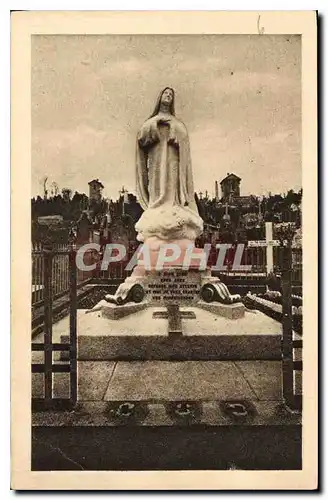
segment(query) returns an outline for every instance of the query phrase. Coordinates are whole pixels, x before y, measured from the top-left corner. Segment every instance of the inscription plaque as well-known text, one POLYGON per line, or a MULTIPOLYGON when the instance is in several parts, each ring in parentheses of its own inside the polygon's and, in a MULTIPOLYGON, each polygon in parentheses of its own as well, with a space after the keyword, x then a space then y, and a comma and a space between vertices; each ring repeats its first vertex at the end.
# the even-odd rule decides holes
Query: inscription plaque
POLYGON ((167 268, 169 269, 148 273, 145 288, 148 300, 153 305, 163 305, 178 304, 182 306, 194 304, 198 302, 200 297, 199 295, 201 286, 201 272, 198 270, 183 270, 179 268, 167 268))

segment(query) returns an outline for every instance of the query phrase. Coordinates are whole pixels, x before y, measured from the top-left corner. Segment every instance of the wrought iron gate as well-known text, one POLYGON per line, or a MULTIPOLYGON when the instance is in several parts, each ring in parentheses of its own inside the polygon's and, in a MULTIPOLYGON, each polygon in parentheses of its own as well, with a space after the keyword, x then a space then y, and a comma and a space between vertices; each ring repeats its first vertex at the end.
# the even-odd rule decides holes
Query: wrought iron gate
POLYGON ((32 407, 35 409, 48 409, 62 407, 73 407, 77 400, 77 281, 76 248, 72 245, 66 249, 58 250, 53 250, 53 248, 45 248, 40 251, 43 262, 44 311, 44 338, 42 343, 32 343, 32 351, 40 351, 44 353, 44 358, 43 363, 32 363, 32 373, 40 373, 44 374, 43 380, 44 386, 44 398, 32 398, 32 407), (69 343, 57 343, 53 342, 53 334, 52 330, 53 320, 53 281, 54 267, 53 265, 54 259, 59 256, 68 256, 69 292, 69 303, 70 313, 69 328, 69 343), (69 398, 55 398, 53 388, 53 376, 57 373, 69 373, 70 382, 69 385, 69 398), (68 361, 64 360, 54 364, 53 356, 54 352, 64 352, 68 353, 68 361))
POLYGON ((290 409, 298 411, 302 409, 302 394, 296 394, 296 373, 298 372, 302 375, 303 364, 301 359, 297 359, 302 357, 303 340, 294 339, 292 312, 292 253, 291 242, 289 241, 286 246, 282 246, 283 251, 282 274, 281 284, 282 286, 282 388, 283 398, 286 404, 290 409))

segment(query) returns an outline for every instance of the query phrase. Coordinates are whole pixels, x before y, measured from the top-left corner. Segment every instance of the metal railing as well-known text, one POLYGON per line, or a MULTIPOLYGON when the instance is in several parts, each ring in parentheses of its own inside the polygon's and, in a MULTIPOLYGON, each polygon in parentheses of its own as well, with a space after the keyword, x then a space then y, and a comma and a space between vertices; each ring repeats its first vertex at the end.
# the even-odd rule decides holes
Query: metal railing
MULTIPOLYGON (((67 408, 73 408, 77 401, 77 283, 76 250, 71 246, 66 250, 62 249, 56 251, 56 257, 59 251, 68 258, 68 269, 63 265, 61 271, 69 274, 69 343, 53 342, 53 295, 54 253, 53 249, 37 249, 43 258, 44 310, 43 342, 32 343, 32 352, 43 352, 43 362, 39 363, 32 362, 31 369, 33 374, 41 374, 43 379, 44 396, 40 398, 32 398, 32 408, 37 409, 53 409, 61 407, 67 408), (54 392, 54 386, 53 384, 54 376, 59 373, 69 373, 69 398, 57 398, 54 392), (68 353, 68 360, 58 362, 53 358, 53 354, 63 352, 68 353)), ((65 283, 64 274, 62 282, 65 283)))
POLYGON ((99 265, 96 271, 93 276, 101 279, 112 280, 110 279, 117 280, 124 280, 132 274, 132 270, 126 270, 127 264, 129 263, 137 248, 137 245, 131 245, 131 247, 127 249, 125 258, 121 261, 115 262, 110 263, 106 269, 101 269, 101 255, 99 265))
MULTIPOLYGON (((53 300, 61 296, 69 293, 71 276, 69 264, 69 254, 70 246, 61 244, 53 245, 51 248, 46 250, 40 243, 35 243, 32 247, 32 307, 43 303, 45 296, 45 254, 51 253, 51 280, 52 296, 53 300)), ((77 269, 77 286, 81 286, 90 280, 94 276, 94 272, 77 269)), ((90 250, 85 253, 84 258, 85 265, 89 265, 95 262, 96 257, 94 251, 90 250)))
MULTIPOLYGON (((224 267, 225 268, 217 272, 227 276, 244 277, 262 277, 266 276, 266 270, 267 266, 266 259, 266 247, 250 247, 244 246, 242 257, 240 262, 234 262, 237 248, 237 244, 235 246, 227 250, 225 259, 223 263, 224 267), (236 266, 240 265, 243 266, 248 266, 239 269, 236 266)), ((217 248, 210 256, 208 263, 211 267, 216 265, 219 250, 217 248)))
MULTIPOLYGON (((302 284, 302 248, 291 248, 291 282, 294 284, 302 284)), ((281 274, 283 270, 283 257, 284 247, 273 247, 273 252, 274 274, 281 274)))
MULTIPOLYGON (((246 244, 240 264, 249 266, 249 269, 234 270, 233 266, 236 248, 228 249, 224 263, 225 269, 218 273, 233 277, 262 278, 267 277, 267 260, 266 247, 249 247, 246 244)), ((93 278, 123 280, 130 275, 132 271, 127 271, 126 266, 136 249, 132 248, 127 253, 125 261, 111 263, 106 270, 101 270, 101 256, 93 250, 86 251, 84 255, 84 264, 89 265, 98 262, 96 269, 88 271, 77 269, 77 287, 82 285, 93 278)), ((56 245, 51 248, 52 256, 52 274, 51 279, 53 300, 69 292, 70 278, 69 268, 68 245, 56 245)), ((41 244, 34 244, 32 250, 32 305, 41 304, 44 299, 44 249, 41 244)), ((302 248, 292 248, 291 280, 293 284, 302 285, 302 248)), ((274 273, 280 275, 282 271, 283 247, 273 247, 273 267, 274 273)), ((209 266, 214 266, 217 261, 218 250, 214 249, 210 254, 208 262, 209 266)))

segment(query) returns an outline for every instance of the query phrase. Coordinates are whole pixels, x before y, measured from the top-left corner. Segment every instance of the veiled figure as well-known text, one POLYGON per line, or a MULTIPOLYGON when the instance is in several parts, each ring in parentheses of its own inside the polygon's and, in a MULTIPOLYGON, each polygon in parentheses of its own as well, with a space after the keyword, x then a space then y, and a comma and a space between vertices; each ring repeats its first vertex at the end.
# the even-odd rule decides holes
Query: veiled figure
POLYGON ((142 207, 145 211, 136 225, 139 240, 144 241, 149 238, 154 237, 166 240, 183 239, 194 240, 203 231, 203 221, 199 216, 195 200, 188 133, 184 124, 175 117, 174 102, 174 90, 166 87, 160 94, 153 113, 142 126, 137 136, 136 169, 137 196, 142 207))

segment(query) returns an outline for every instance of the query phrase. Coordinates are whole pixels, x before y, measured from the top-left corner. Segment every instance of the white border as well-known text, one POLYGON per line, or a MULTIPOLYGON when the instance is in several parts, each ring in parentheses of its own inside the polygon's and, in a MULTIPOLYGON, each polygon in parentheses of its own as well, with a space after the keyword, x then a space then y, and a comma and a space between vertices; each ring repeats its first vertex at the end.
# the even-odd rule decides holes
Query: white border
MULTIPOLYGON (((42 1, 26 2, 12 2, 10 9, 38 9, 43 10, 72 9, 76 9, 76 3, 68 0, 64 2, 60 0, 56 2, 48 1, 46 5, 42 1)), ((181 2, 168 0, 164 6, 169 9, 173 7, 180 10, 189 9, 198 9, 207 10, 224 8, 223 2, 190 2, 186 5, 180 5, 188 2, 181 2), (208 7, 208 3, 212 4, 208 7)), ((8 165, 9 153, 9 127, 7 127, 9 115, 8 110, 9 106, 8 97, 9 91, 4 90, 1 94, 4 102, 5 113, 4 126, 4 131, 2 135, 2 140, 1 154, 5 149, 3 157, 2 165, 8 165)), ((1 32, 2 41, 1 48, 6 53, 1 60, 6 60, 8 65, 8 53, 5 48, 8 48, 8 8, 4 9, 6 2, 3 2, 0 10, 5 11, 6 17, 1 16, 1 22, 5 25, 1 32)), ((87 9, 94 10, 108 7, 108 2, 96 0, 92 2, 87 2, 80 0, 78 7, 79 10, 87 9)), ((125 2, 122 0, 119 2, 111 2, 110 8, 131 9, 137 7, 131 2, 125 2)), ((293 2, 295 10, 308 9, 315 9, 311 2, 301 2, 293 2)), ((263 2, 248 2, 247 7, 251 10, 255 10, 259 8, 264 12, 263 2)), ((2 214, 8 213, 9 200, 7 196, 2 196, 0 200, 3 204, 2 214)), ((242 10, 245 5, 241 2, 236 2, 232 0, 229 4, 230 9, 232 7, 242 10)), ((9 182, 8 170, 2 168, 3 183, 9 187, 9 182)), ((141 10, 153 8, 153 1, 151 7, 149 2, 138 3, 139 10, 141 10)), ((8 254, 5 246, 2 246, 3 255, 0 262, 7 262, 6 258, 8 254)), ((276 1, 274 7, 278 9, 285 7, 286 2, 276 1)), ((4 286, 2 299, 7 296, 7 301, 1 303, 6 305, 8 302, 7 286, 4 286)), ((9 234, 9 225, 7 221, 2 227, 5 234, 9 234)), ((319 4, 326 5, 322 2, 317 2, 316 7, 323 11, 324 7, 321 8, 319 4)), ((8 89, 8 78, 2 81, 8 89)), ((291 1, 288 6, 292 11, 291 1)), ((9 195, 9 188, 5 193, 9 195)), ((4 266, 7 270, 9 266, 4 266)), ((5 283, 9 284, 9 280, 5 283)), ((2 363, 1 367, 5 366, 2 363)), ((1 469, 2 474, 4 469, 1 469)))

